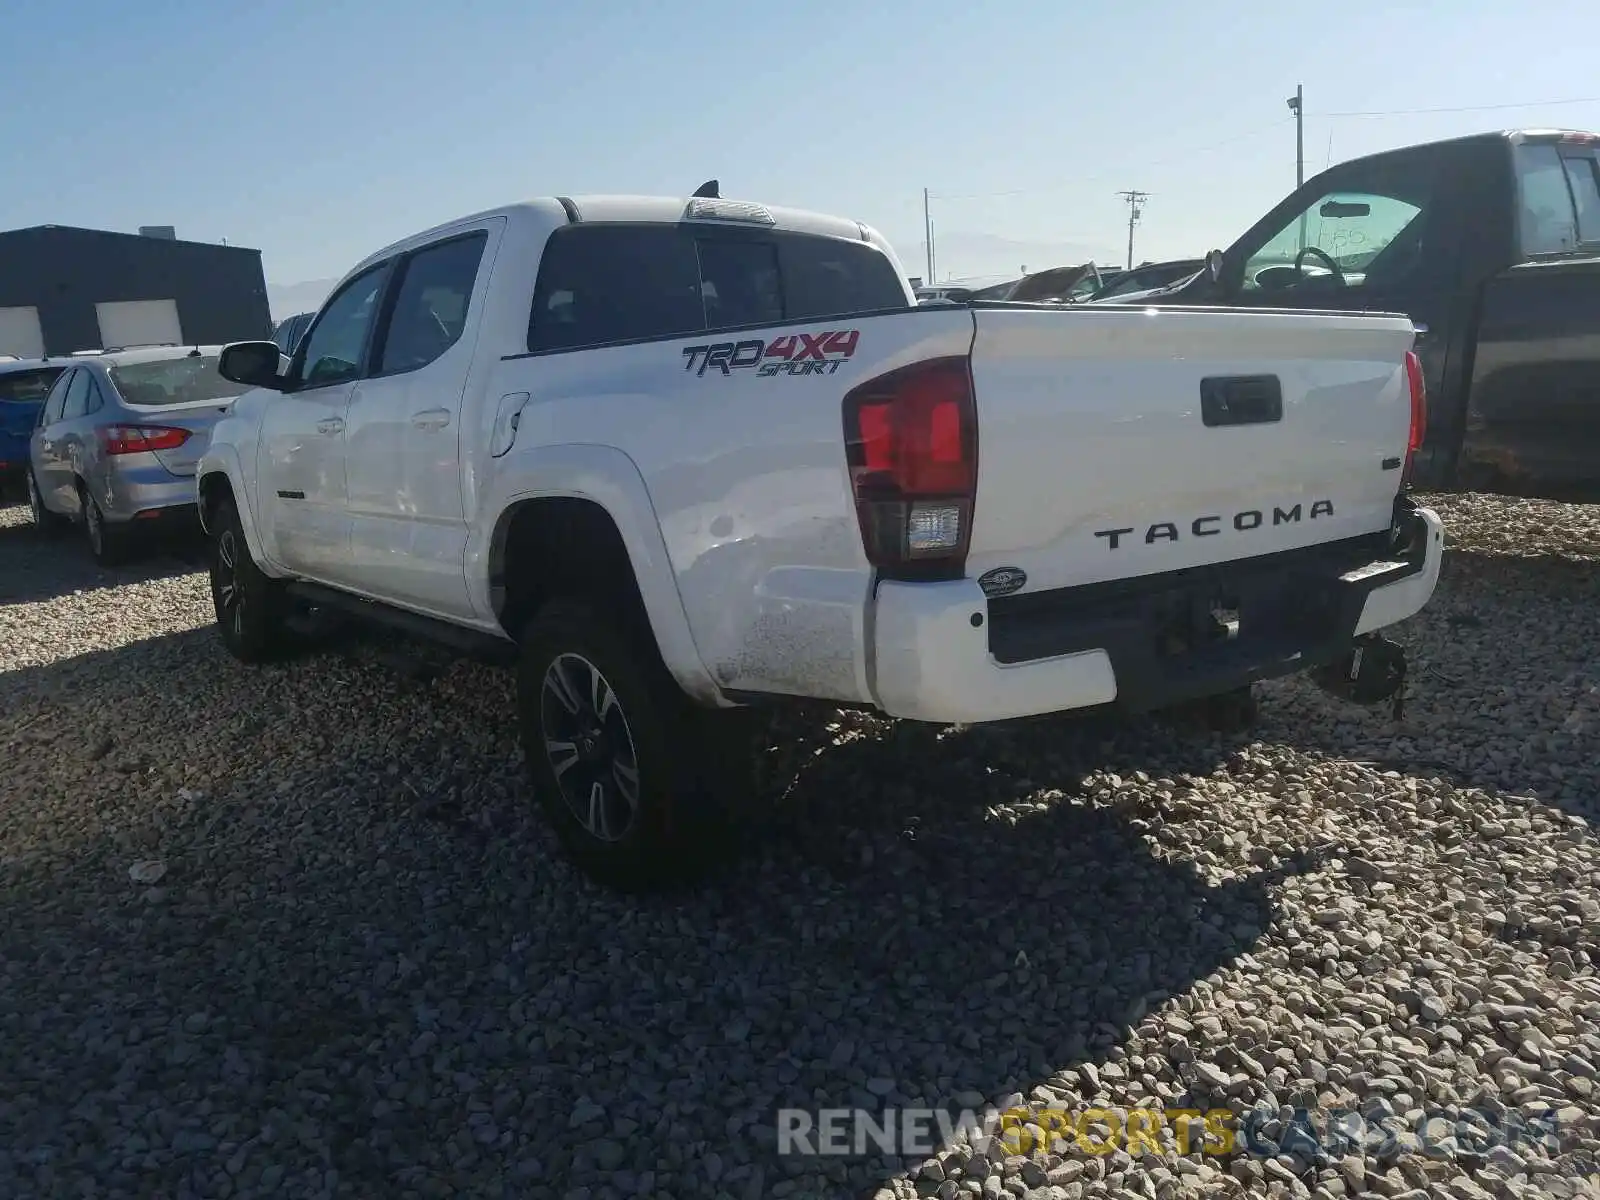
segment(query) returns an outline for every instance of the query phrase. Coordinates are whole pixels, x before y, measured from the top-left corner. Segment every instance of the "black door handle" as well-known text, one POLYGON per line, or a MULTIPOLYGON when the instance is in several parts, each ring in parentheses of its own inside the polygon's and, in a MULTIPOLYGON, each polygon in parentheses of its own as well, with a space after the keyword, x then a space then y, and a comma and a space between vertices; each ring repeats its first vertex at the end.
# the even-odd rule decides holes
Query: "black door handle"
POLYGON ((1271 423, 1282 420, 1283 410, 1281 384, 1276 375, 1217 377, 1202 378, 1200 385, 1203 424, 1210 427, 1271 423))

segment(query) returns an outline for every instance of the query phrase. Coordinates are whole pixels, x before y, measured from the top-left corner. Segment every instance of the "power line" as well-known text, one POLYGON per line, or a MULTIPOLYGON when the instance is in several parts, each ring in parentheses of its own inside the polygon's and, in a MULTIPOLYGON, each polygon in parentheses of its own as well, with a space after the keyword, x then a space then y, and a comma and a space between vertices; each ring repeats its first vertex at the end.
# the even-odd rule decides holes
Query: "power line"
MULTIPOLYGON (((1438 114, 1481 112, 1600 103, 1600 96, 1484 105, 1450 106, 1364 111, 1307 111, 1304 116, 1326 119, 1378 118, 1438 114)), ((1284 118, 1267 125, 1253 127, 1216 142, 1190 148, 1181 156, 1176 156, 1145 163, 1147 169, 1189 160, 1193 156, 1229 146, 1279 128, 1284 124, 1284 118)), ((947 193, 932 191, 928 194, 932 200, 949 201, 1003 198, 1014 196, 1061 192, 1067 184, 972 193, 947 193)), ((1104 182, 1109 176, 1079 176, 1072 179, 1071 184, 1104 182)), ((1287 120, 1295 119, 1292 112, 1287 120)))
POLYGON ((1516 109, 1600 103, 1600 97, 1579 97, 1563 99, 1484 105, 1435 107, 1392 110, 1328 112, 1313 112, 1307 115, 1324 118, 1370 118, 1417 115, 1497 111, 1516 109))
MULTIPOLYGON (((1268 125, 1258 126, 1233 135, 1220 141, 1188 149, 1184 155, 1161 159, 1143 164, 1146 168, 1158 167, 1188 160, 1193 155, 1207 153, 1253 137, 1259 137, 1269 129, 1280 129, 1289 118, 1281 118, 1268 125)), ((951 194, 934 191, 929 194, 933 200, 960 200, 997 198, 1021 195, 1047 193, 1058 193, 1063 190, 1063 184, 1045 187, 1033 187, 991 192, 951 194)), ((1110 176, 1076 176, 1071 180, 1071 184, 1105 182, 1110 176)))

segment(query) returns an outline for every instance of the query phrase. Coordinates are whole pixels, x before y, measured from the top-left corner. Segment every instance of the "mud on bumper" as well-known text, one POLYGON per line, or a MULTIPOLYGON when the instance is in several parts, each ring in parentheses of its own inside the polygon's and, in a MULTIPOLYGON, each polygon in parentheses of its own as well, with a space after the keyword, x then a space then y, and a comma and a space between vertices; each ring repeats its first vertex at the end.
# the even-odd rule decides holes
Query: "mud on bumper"
POLYGON ((1130 711, 1148 710, 1328 664, 1348 652, 1357 637, 1406 619, 1424 606, 1436 587, 1443 548, 1442 524, 1436 514, 1401 498, 1391 529, 1363 537, 1213 566, 1081 587, 987 599, 970 579, 944 584, 881 584, 877 594, 875 691, 880 707, 894 716, 945 722, 984 721, 1111 704, 1130 711))

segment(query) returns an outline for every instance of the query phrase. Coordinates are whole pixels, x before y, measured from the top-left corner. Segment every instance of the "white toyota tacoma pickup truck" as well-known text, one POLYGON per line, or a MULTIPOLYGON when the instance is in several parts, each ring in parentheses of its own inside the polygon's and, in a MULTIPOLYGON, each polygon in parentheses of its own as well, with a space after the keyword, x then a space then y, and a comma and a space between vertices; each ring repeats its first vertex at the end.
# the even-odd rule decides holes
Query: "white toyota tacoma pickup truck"
POLYGON ((848 220, 699 195, 693 198, 545 198, 466 217, 379 250, 344 277, 288 358, 270 341, 228 345, 221 373, 251 387, 216 427, 196 475, 221 638, 240 660, 263 661, 284 649, 298 607, 347 609, 517 664, 520 731, 535 790, 574 858, 595 877, 628 887, 670 875, 729 810, 728 731, 772 698, 809 698, 928 722, 973 723, 1114 704, 1137 710, 1239 690, 1257 680, 1310 668, 1366 679, 1376 631, 1417 613, 1435 589, 1443 547, 1440 519, 1408 498, 1408 465, 1421 436, 1421 385, 1406 317, 1308 312, 979 304, 919 307, 892 248, 870 227, 848 220))

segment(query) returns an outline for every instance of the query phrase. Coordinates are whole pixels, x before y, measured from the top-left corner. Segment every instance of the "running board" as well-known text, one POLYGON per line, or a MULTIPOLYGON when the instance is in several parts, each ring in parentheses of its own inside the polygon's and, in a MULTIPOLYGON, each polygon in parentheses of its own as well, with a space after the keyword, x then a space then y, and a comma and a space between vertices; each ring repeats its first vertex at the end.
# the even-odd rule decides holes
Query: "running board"
POLYGON ((315 607, 335 610, 358 620, 388 627, 401 633, 440 645, 469 658, 498 665, 510 665, 516 661, 518 647, 511 641, 340 591, 323 585, 301 581, 286 584, 286 593, 293 599, 315 607))

